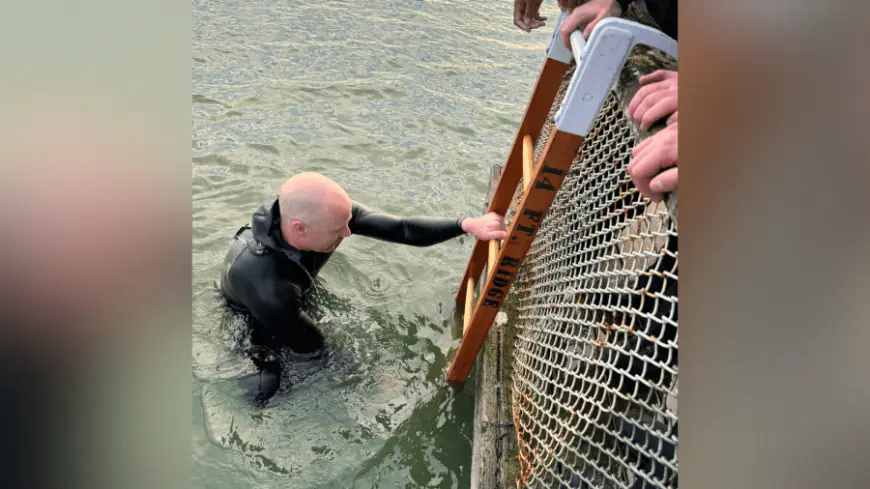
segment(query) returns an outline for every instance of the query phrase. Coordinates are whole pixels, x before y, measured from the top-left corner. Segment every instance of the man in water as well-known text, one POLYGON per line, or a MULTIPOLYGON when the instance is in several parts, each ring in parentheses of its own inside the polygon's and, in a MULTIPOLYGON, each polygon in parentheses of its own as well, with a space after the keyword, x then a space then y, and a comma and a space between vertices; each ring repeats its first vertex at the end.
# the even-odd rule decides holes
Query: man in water
POLYGON ((317 274, 343 239, 355 234, 390 242, 416 246, 432 246, 469 232, 481 240, 503 239, 506 235, 504 217, 491 213, 480 217, 455 219, 424 217, 402 218, 374 212, 352 201, 340 186, 326 177, 315 173, 303 173, 286 180, 276 201, 262 207, 253 214, 251 223, 238 231, 225 259, 220 284, 221 295, 231 309, 245 314, 249 319, 252 347, 249 353, 258 370, 254 376, 246 379, 255 403, 262 404, 272 397, 280 386, 281 363, 277 352, 286 347, 298 354, 316 354, 324 347, 324 338, 310 317, 301 310, 302 299, 312 286, 317 274))

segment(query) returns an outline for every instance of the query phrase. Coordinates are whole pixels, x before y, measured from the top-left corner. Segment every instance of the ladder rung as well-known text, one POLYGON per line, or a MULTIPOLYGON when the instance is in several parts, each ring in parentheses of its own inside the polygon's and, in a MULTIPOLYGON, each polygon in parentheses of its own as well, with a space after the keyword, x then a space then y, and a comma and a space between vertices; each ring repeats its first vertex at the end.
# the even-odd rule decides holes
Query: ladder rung
MULTIPOLYGON (((504 244, 498 252, 495 270, 483 279, 479 296, 479 304, 471 306, 474 282, 468 279, 466 293, 466 321, 461 342, 448 370, 447 377, 449 381, 465 381, 496 317, 512 287, 513 283, 543 221, 584 140, 582 136, 553 129, 542 152, 540 164, 535 166, 532 176, 534 185, 529 185, 520 202, 507 234, 504 244)), ((481 256, 480 263, 484 264, 487 257, 481 256)), ((481 242, 481 255, 486 253, 481 242)))
POLYGON ((463 335, 465 331, 470 323, 474 304, 474 296, 475 280, 472 276, 467 280, 466 294, 465 309, 463 329, 463 335))
MULTIPOLYGON (((533 91, 523 119, 511 145, 509 154, 499 177, 498 184, 490 200, 487 211, 505 215, 509 210, 522 178, 523 137, 529 134, 534 141, 538 138, 544 124, 547 120, 553 103, 570 65, 549 57, 545 61, 533 91)), ((477 240, 455 296, 457 306, 461 307, 466 297, 465 287, 470 276, 479 277, 486 263, 487 251, 485 242, 477 240)), ((501 246, 507 246, 506 240, 501 246)))
POLYGON ((495 267, 496 259, 498 254, 499 248, 499 240, 490 240, 488 244, 489 246, 489 251, 487 271, 488 275, 492 273, 495 267))
POLYGON ((527 188, 531 178, 534 165, 534 155, 532 139, 531 135, 526 134, 523 139, 523 189, 524 193, 527 188))

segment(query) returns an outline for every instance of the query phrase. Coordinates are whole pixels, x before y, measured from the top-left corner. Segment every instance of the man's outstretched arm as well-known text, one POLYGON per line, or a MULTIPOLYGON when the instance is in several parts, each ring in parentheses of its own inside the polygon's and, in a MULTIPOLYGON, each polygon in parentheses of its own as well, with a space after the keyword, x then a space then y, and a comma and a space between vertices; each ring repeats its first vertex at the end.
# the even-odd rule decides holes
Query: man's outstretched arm
POLYGON ((440 243, 467 233, 471 233, 481 240, 503 239, 506 233, 503 217, 493 213, 475 218, 461 218, 457 219, 426 217, 398 217, 383 213, 371 211, 357 203, 353 204, 353 216, 349 224, 351 233, 396 243, 417 246, 429 246, 440 243))

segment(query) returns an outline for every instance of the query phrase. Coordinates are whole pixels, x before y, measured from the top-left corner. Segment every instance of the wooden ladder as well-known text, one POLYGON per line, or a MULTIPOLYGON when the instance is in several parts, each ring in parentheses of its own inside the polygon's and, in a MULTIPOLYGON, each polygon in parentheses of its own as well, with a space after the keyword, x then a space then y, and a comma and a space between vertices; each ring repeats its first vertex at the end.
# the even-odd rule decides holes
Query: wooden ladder
POLYGON ((676 42, 659 31, 624 19, 604 19, 595 28, 587 44, 578 30, 570 36, 572 51, 564 46, 559 35, 559 26, 567 14, 563 13, 555 25, 547 55, 492 199, 487 210, 505 216, 522 178, 522 197, 504 241, 476 242, 456 297, 457 309, 464 309, 462 340, 447 372, 448 382, 464 382, 530 248, 537 232, 611 87, 632 48, 640 43, 660 48, 676 57, 676 42), (534 148, 565 75, 573 61, 577 61, 577 67, 539 161, 535 161, 534 148), (487 270, 479 296, 475 302, 475 288, 486 264, 487 270), (591 87, 578 94, 578 87, 591 87))

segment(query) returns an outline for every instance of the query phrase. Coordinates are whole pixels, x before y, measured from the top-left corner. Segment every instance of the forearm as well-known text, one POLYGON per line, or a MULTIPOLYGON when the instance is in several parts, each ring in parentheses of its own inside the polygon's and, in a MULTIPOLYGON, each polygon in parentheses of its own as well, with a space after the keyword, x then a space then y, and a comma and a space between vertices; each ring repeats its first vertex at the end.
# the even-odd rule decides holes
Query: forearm
POLYGON ((464 234, 461 224, 461 219, 436 218, 432 217, 416 217, 394 218, 382 215, 376 216, 377 238, 391 242, 414 246, 430 246, 444 242, 464 234))
POLYGON ((419 246, 428 246, 440 243, 457 237, 465 233, 462 224, 463 218, 456 219, 425 217, 414 217, 403 219, 403 239, 407 244, 419 246))
POLYGON ((431 246, 457 237, 465 233, 462 226, 462 218, 458 219, 429 217, 420 216, 416 217, 398 217, 382 213, 375 213, 363 211, 353 223, 352 233, 391 242, 415 246, 431 246))
POLYGON ((259 314, 265 319, 259 321, 264 330, 257 332, 257 339, 252 338, 252 342, 275 349, 289 348, 296 353, 301 354, 313 353, 323 348, 325 339, 314 321, 306 312, 299 310, 293 311, 284 311, 280 314, 259 314))
POLYGON ((312 318, 303 311, 299 311, 298 323, 294 325, 293 329, 288 336, 287 344, 295 353, 302 354, 312 353, 321 350, 324 346, 325 340, 323 335, 312 318))

